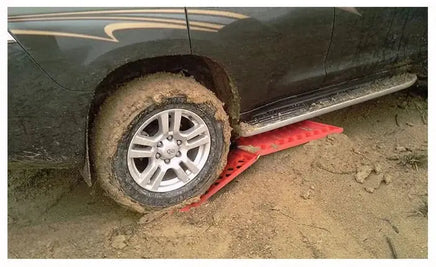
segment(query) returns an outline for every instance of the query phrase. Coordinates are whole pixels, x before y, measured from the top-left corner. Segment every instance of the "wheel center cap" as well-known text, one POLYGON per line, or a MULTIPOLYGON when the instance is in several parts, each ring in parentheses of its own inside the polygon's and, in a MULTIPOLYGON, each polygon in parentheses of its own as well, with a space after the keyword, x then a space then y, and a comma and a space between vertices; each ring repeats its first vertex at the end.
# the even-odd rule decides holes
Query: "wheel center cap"
POLYGON ((162 142, 162 146, 158 148, 158 151, 162 157, 162 158, 166 159, 170 159, 176 156, 176 155, 179 150, 179 148, 175 140, 171 140, 171 141, 165 139, 165 140, 160 141, 162 142))

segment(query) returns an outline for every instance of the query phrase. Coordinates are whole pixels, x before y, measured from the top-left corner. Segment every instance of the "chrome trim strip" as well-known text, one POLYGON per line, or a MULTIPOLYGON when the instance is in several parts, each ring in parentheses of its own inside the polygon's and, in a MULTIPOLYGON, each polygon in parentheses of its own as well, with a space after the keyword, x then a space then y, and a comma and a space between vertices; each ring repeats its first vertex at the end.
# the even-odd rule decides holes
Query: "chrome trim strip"
POLYGON ((297 116, 293 117, 255 128, 252 130, 245 131, 241 130, 241 136, 244 137, 251 136, 269 131, 285 126, 308 119, 328 113, 337 110, 356 104, 382 96, 407 88, 414 84, 417 80, 417 76, 413 74, 413 79, 402 84, 397 85, 384 90, 379 91, 353 99, 345 101, 340 103, 334 104, 328 107, 323 108, 297 116))

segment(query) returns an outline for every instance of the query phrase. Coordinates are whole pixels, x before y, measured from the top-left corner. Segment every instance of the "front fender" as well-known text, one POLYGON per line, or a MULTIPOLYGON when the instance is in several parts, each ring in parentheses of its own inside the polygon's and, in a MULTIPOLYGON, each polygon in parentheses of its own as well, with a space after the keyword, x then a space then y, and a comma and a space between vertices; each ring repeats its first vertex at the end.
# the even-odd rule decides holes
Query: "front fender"
MULTIPOLYGON (((57 12, 51 12, 47 9, 9 8, 8 27, 10 32, 39 65, 46 71, 49 76, 62 86, 71 90, 86 91, 94 90, 98 84, 113 70, 127 63, 141 59, 162 56, 189 54, 190 50, 188 33, 184 8, 158 8, 136 9, 86 10, 74 8, 52 9, 57 12)), ((199 30, 207 30, 200 27, 199 30)))

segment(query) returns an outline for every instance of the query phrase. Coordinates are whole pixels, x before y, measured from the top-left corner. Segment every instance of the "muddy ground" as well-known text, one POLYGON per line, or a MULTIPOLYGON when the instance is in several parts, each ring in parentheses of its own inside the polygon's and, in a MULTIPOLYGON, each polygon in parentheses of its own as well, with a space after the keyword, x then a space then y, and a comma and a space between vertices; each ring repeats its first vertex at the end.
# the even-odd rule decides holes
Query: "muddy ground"
POLYGON ((427 100, 425 92, 413 88, 319 117, 314 120, 343 127, 345 132, 260 158, 257 162, 204 205, 187 213, 176 213, 158 218, 143 217, 120 207, 104 195, 98 187, 88 188, 76 170, 9 171, 8 189, 8 254, 10 258, 395 258, 427 258, 427 100))

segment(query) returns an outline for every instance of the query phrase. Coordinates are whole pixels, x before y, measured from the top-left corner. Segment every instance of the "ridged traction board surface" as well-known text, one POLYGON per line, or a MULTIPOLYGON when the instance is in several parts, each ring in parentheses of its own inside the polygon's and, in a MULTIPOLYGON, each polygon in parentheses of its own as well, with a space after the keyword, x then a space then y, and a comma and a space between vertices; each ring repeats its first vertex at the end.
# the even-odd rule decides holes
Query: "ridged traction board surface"
POLYGON ((338 127, 311 121, 304 121, 280 128, 264 133, 248 137, 242 137, 236 140, 237 148, 230 150, 228 157, 227 164, 222 173, 210 188, 201 196, 199 201, 188 205, 181 209, 182 212, 189 211, 191 208, 199 206, 250 166, 261 156, 269 154, 325 137, 330 134, 335 133, 341 133, 343 129, 338 127))

